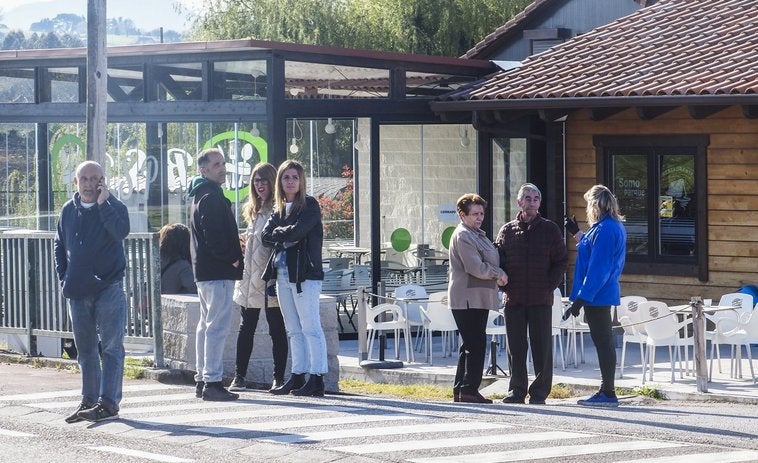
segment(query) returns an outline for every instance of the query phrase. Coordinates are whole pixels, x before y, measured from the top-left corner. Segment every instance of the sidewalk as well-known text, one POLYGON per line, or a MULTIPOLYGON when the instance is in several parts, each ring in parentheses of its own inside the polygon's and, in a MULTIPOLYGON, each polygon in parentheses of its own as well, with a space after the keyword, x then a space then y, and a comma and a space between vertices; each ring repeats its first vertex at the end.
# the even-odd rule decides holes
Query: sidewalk
MULTIPOLYGON (((722 373, 718 371, 717 362, 713 366, 713 379, 708 384, 708 393, 697 393, 695 376, 691 373, 680 379, 677 361, 674 382, 670 383, 671 373, 667 348, 657 350, 653 381, 647 380, 644 385, 662 392, 669 400, 708 401, 719 401, 758 404, 758 386, 751 378, 750 367, 746 358, 742 360, 742 379, 730 378, 730 352, 728 346, 722 346, 721 353, 722 373)), ((435 336, 433 343, 434 348, 433 365, 424 362, 425 354, 416 352, 414 363, 403 362, 403 367, 395 369, 365 369, 359 366, 357 340, 344 340, 340 342, 340 378, 382 383, 415 384, 434 384, 452 387, 457 361, 457 351, 451 357, 443 357, 440 338, 435 336)), ((565 370, 561 366, 560 351, 555 355, 553 384, 566 384, 591 393, 596 391, 600 383, 600 374, 595 350, 590 338, 585 336, 584 363, 578 353, 578 366, 574 365, 573 355, 566 361, 565 370)), ((634 388, 643 386, 639 345, 628 343, 623 378, 618 378, 620 371, 621 348, 617 347, 616 387, 634 388)), ((507 394, 509 377, 484 376, 482 392, 486 394, 507 394)), ((390 338, 387 343, 385 360, 395 360, 394 344, 390 338)), ((498 351, 497 364, 507 372, 506 351, 498 351)), ((752 357, 758 357, 758 346, 752 345, 752 357)), ((371 359, 378 359, 376 342, 371 359)), ((401 347, 400 358, 405 360, 405 351, 401 347)), ((489 349, 485 365, 489 365, 489 349)), ((758 360, 753 366, 758 370, 758 360)), ((690 368, 694 363, 690 357, 690 368)))

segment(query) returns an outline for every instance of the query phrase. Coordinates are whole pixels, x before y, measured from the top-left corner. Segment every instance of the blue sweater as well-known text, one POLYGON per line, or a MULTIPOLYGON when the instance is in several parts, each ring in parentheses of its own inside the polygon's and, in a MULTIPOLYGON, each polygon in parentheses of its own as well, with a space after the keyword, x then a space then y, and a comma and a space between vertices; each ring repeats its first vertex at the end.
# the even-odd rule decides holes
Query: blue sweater
POLYGON ((57 275, 62 286, 64 297, 71 299, 82 299, 96 295, 108 286, 122 280, 126 265, 123 244, 123 239, 129 234, 130 228, 128 211, 125 205, 112 195, 101 205, 96 204, 89 208, 82 207, 79 193, 75 193, 74 198, 64 204, 57 226, 54 246, 57 275))
POLYGON ((618 305, 620 301, 620 288, 619 279, 625 263, 626 247, 626 233, 623 223, 606 215, 589 229, 577 245, 577 256, 572 290, 570 298, 573 302, 578 298, 584 300, 587 306, 601 306, 618 305))

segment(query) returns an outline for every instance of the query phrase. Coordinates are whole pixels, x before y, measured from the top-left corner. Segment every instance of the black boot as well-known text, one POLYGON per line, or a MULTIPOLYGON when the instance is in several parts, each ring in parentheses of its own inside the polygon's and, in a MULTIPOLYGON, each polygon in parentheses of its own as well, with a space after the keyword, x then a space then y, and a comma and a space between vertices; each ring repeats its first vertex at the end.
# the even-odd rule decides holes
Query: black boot
POLYGON ((298 374, 292 374, 288 380, 278 388, 272 388, 269 392, 275 395, 284 395, 289 394, 292 390, 297 389, 302 387, 305 383, 304 373, 298 374))
POLYGON ((302 396, 323 397, 325 391, 323 379, 323 375, 316 375, 310 374, 308 381, 305 385, 298 389, 293 390, 290 394, 297 396, 302 396))
POLYGON ((203 381, 197 381, 196 383, 195 396, 197 398, 202 398, 202 394, 205 384, 203 381))
POLYGON ((210 382, 205 384, 202 394, 202 399, 205 401, 231 401, 236 400, 240 397, 238 394, 227 391, 222 382, 210 382))

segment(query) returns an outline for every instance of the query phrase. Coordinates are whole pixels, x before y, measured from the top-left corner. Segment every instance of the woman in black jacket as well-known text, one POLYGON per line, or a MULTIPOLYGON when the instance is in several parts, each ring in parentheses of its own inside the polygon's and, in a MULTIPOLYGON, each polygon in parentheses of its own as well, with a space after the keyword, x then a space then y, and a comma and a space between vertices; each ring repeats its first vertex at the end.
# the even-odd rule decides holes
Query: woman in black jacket
POLYGON ((275 248, 263 277, 264 281, 276 278, 277 295, 289 340, 292 362, 290 378, 280 387, 271 390, 272 394, 281 395, 290 393, 301 396, 324 396, 323 374, 327 373, 327 357, 325 337, 320 322, 319 299, 323 277, 322 256, 323 229, 319 204, 314 197, 306 195, 305 173, 301 164, 293 160, 286 160, 278 169, 275 188, 275 203, 274 212, 264 228, 262 238, 263 244, 275 248), (305 379, 306 372, 309 376, 307 383, 305 379))

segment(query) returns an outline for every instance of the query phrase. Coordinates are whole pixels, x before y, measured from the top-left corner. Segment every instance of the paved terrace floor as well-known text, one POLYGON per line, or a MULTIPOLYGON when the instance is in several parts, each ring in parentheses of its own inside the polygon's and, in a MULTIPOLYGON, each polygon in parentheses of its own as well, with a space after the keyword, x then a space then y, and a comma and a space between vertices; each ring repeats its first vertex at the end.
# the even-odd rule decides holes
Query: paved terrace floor
MULTIPOLYGON (((728 401, 758 403, 758 385, 752 380, 750 367, 743 347, 742 379, 730 377, 730 347, 721 346, 721 373, 714 361, 712 381, 708 383, 708 393, 697 393, 695 376, 691 373, 681 378, 676 363, 675 380, 672 384, 668 348, 661 347, 657 349, 653 381, 647 380, 644 385, 662 391, 670 400, 728 401)), ((425 354, 417 352, 415 362, 403 362, 403 367, 394 369, 364 369, 359 364, 357 340, 340 340, 339 362, 341 379, 347 378, 382 383, 417 384, 433 384, 452 387, 458 353, 447 357, 442 356, 441 338, 437 335, 433 341, 433 364, 424 363, 425 354)), ((553 384, 563 383, 593 392, 600 386, 600 375, 595 348, 588 335, 585 335, 584 363, 579 353, 576 367, 572 355, 566 361, 565 369, 561 367, 560 353, 555 355, 553 384)), ((633 388, 643 386, 639 344, 628 344, 623 378, 619 378, 621 352, 620 339, 617 350, 616 387, 633 388)), ((482 390, 484 394, 507 394, 509 377, 501 376, 485 376, 482 390)), ((388 339, 385 359, 395 361, 394 340, 388 339)), ((505 351, 498 351, 497 362, 508 373, 505 351)), ((758 345, 753 344, 751 348, 753 358, 758 357, 758 345)), ((377 342, 369 359, 378 359, 377 342)), ((400 358, 405 361, 405 350, 401 347, 400 358)), ((758 359, 753 364, 758 374, 758 359)), ((489 348, 485 364, 489 365, 489 348)), ((530 370, 530 380, 534 377, 530 370)), ((690 369, 693 362, 690 356, 690 369)))

